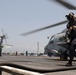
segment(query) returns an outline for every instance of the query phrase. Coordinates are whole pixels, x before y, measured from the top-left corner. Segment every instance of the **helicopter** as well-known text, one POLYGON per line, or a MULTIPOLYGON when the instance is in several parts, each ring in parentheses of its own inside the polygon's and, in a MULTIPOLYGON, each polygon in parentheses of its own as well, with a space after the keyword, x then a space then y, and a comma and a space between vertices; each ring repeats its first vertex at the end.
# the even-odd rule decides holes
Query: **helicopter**
POLYGON ((2 30, 2 35, 0 37, 0 56, 2 56, 2 49, 7 46, 10 46, 11 48, 12 45, 7 44, 7 40, 6 39, 8 38, 6 34, 5 36, 3 29, 2 30), (5 39, 5 44, 3 44, 3 43, 5 39))
MULTIPOLYGON (((6 37, 4 34, 3 28, 2 31, 3 35, 1 36, 0 37, 0 56, 2 56, 1 53, 2 55, 3 44, 3 40, 7 38, 6 37)), ((5 41, 6 43, 6 40, 5 41)))
POLYGON ((3 42, 4 38, 5 40, 5 35, 1 35, 3 36, 0 36, 1 40, 0 38, 0 56, 3 56, 1 55, 2 51, 3 45, 2 46, 3 42))
MULTIPOLYGON (((44 51, 45 49, 44 53, 47 54, 48 54, 49 57, 53 55, 54 56, 59 56, 61 60, 62 59, 67 59, 69 55, 69 51, 68 46, 69 46, 67 42, 65 41, 67 40, 66 37, 66 33, 67 29, 64 29, 62 32, 55 34, 51 37, 49 43, 45 46, 44 51)), ((76 50, 75 52, 75 57, 76 55, 76 50)))
MULTIPOLYGON (((67 29, 65 29, 59 33, 55 34, 50 38, 49 43, 45 46, 44 50, 44 54, 45 53, 49 56, 55 55, 53 56, 59 56, 61 60, 62 59, 67 59, 68 55, 69 55, 67 42, 66 41, 66 37, 65 39, 67 29)), ((69 21, 65 20, 64 21, 53 24, 45 27, 34 30, 21 34, 22 36, 26 36, 37 32, 51 28, 58 26, 59 26, 68 22, 69 21)), ((76 10, 76 7, 68 2, 67 2, 64 0, 53 0, 53 1, 62 5, 68 9, 75 10, 76 10)), ((50 1, 51 0, 49 0, 49 1, 50 1)))

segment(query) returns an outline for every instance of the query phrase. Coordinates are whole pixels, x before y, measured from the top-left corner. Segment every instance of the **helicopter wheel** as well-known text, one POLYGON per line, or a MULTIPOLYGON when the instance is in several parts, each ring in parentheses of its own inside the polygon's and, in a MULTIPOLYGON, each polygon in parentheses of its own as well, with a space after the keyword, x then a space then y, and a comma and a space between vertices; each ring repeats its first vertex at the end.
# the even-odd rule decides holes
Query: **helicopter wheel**
POLYGON ((66 52, 65 52, 61 54, 60 57, 61 60, 67 60, 68 58, 68 56, 66 52))

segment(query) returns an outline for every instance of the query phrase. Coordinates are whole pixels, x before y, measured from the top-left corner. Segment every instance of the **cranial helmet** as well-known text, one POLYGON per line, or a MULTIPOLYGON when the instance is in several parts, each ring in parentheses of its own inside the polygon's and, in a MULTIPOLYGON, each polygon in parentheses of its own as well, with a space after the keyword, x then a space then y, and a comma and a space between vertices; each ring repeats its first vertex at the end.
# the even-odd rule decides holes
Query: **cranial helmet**
POLYGON ((71 12, 70 11, 69 16, 74 16, 74 14, 75 13, 71 12))
POLYGON ((75 13, 71 12, 68 14, 75 15, 73 14, 75 13))
POLYGON ((74 14, 75 13, 71 12, 69 14, 64 17, 67 17, 68 20, 72 20, 74 18, 74 14))

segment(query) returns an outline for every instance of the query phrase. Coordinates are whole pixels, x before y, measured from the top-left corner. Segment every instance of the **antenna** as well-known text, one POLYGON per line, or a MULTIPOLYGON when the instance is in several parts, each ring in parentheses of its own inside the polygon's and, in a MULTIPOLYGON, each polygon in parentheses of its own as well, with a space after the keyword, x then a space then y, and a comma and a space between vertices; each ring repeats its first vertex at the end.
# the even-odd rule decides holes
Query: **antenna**
POLYGON ((37 57, 39 53, 39 42, 37 42, 37 57))

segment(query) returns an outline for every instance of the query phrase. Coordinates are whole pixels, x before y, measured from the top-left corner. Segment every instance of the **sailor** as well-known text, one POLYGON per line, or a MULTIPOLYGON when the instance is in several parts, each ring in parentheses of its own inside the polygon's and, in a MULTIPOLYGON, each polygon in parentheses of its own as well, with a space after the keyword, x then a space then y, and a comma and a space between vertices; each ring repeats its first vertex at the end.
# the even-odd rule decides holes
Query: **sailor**
MULTIPOLYGON (((72 62, 74 58, 75 54, 76 44, 76 18, 74 14, 75 13, 70 12, 69 15, 66 15, 67 20, 69 21, 67 25, 67 30, 68 28, 67 33, 68 37, 70 41, 69 42, 69 58, 70 58, 67 64, 65 65, 68 66, 72 66, 72 62)), ((68 41, 67 40, 67 42, 68 42, 68 41)))

